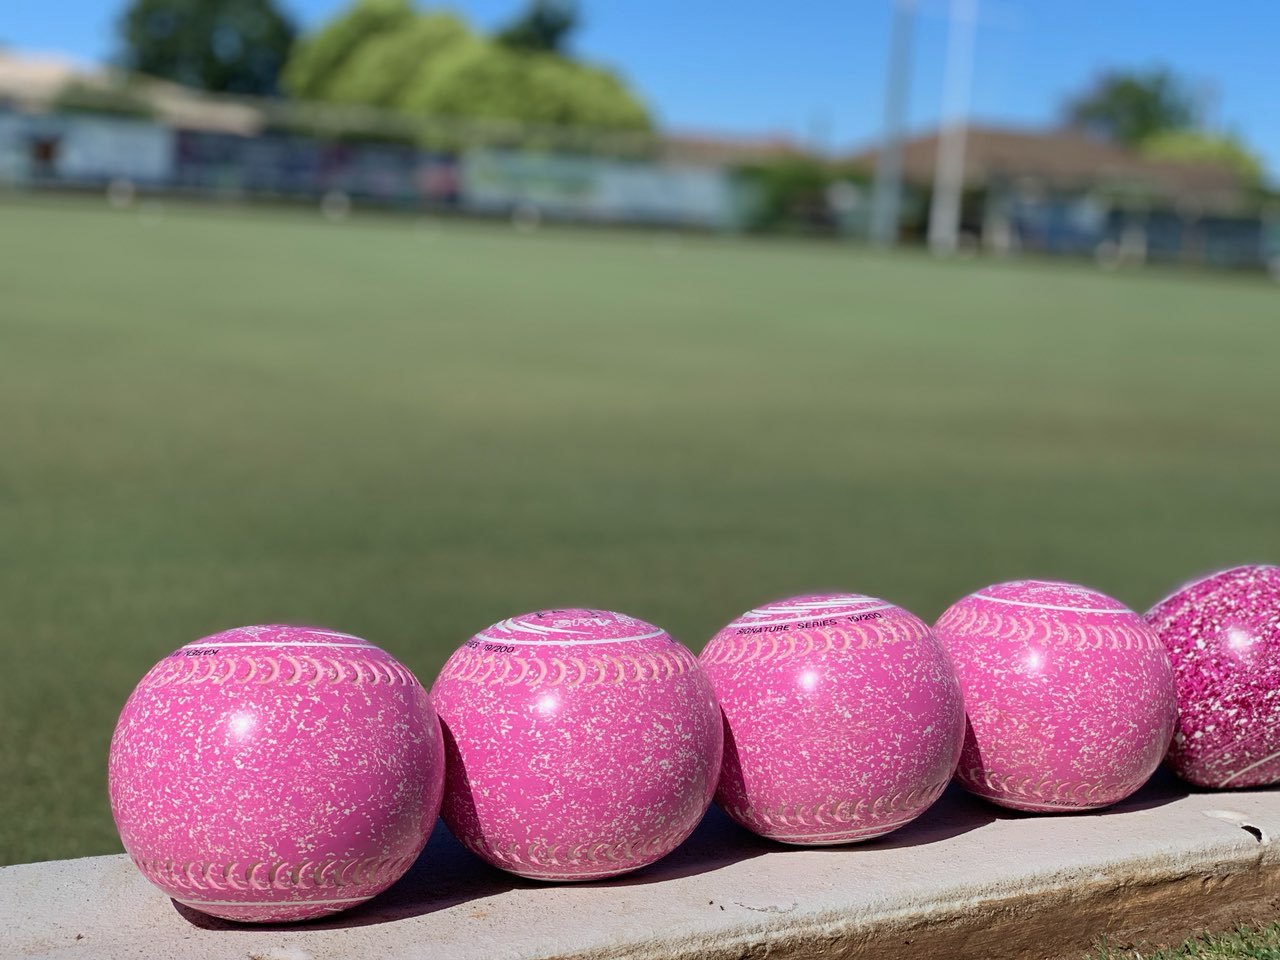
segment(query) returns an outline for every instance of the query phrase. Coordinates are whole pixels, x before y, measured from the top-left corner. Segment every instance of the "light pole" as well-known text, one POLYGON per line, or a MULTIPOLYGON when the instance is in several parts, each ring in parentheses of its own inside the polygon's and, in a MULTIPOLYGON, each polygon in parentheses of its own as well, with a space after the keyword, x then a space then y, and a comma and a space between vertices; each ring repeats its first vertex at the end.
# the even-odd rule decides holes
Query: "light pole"
POLYGON ((978 8, 978 0, 951 0, 942 112, 935 168, 934 186, 929 215, 928 242, 933 253, 950 254, 958 249, 963 192, 967 125, 978 8))
POLYGON ((902 133, 909 92, 916 7, 916 0, 895 0, 885 92, 882 143, 877 157, 870 223, 870 239, 877 245, 889 247, 895 245, 897 239, 902 186, 902 133))

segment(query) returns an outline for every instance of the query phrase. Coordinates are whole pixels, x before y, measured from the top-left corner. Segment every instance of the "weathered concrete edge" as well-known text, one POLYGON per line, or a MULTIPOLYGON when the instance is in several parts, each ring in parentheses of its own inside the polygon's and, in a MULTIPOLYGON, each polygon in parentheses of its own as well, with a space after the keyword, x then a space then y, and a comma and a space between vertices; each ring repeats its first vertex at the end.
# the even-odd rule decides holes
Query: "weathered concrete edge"
POLYGON ((1052 876, 1018 891, 997 890, 927 906, 908 905, 871 916, 809 916, 791 923, 777 916, 737 935, 720 934, 677 942, 660 937, 567 956, 564 960, 736 960, 767 956, 771 960, 849 960, 871 956, 881 960, 916 960, 925 955, 958 960, 1075 960, 1101 944, 1122 947, 1170 947, 1200 933, 1228 931, 1239 924, 1273 923, 1280 914, 1280 864, 1263 843, 1252 856, 1206 858, 1198 863, 1123 865, 1093 876, 1052 876))
POLYGON ((322 960, 461 958, 488 960, 711 958, 937 957, 996 958, 1079 957, 1098 941, 1163 944, 1205 929, 1225 930, 1237 922, 1275 919, 1280 898, 1280 790, 1193 794, 1165 777, 1122 806, 1098 813, 1047 818, 1007 814, 953 790, 928 814, 886 840, 845 848, 781 848, 742 831, 714 810, 682 848, 644 873, 597 884, 550 886, 520 881, 481 865, 441 828, 407 878, 370 904, 313 924, 254 927, 210 920, 174 906, 146 882, 124 855, 0 868, 0 957, 125 959, 175 955, 203 960, 304 957, 322 960))

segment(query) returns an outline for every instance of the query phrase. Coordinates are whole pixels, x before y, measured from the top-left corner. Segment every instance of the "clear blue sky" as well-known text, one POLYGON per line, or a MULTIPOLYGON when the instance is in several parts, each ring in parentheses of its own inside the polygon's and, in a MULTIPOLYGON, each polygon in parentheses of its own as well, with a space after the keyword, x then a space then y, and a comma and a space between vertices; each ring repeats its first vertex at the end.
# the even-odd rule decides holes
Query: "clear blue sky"
MULTIPOLYGON (((583 0, 586 23, 576 42, 577 52, 620 68, 647 97, 664 123, 680 129, 756 133, 780 132, 837 146, 864 143, 875 136, 880 113, 891 0, 583 0)), ((1170 65, 1210 92, 1215 124, 1238 132, 1265 158, 1274 179, 1280 179, 1280 4, 1270 0, 1240 0, 1211 4, 1203 0, 982 0, 972 107, 979 119, 1034 125, 1051 120, 1061 99, 1106 66, 1170 65)), ((115 51, 114 23, 122 4, 119 0, 5 0, 0 17, 0 41, 21 49, 60 51, 85 59, 105 59, 115 51)), ((944 0, 921 0, 910 116, 913 128, 935 122, 940 107, 947 4, 944 0)), ((449 4, 484 29, 509 18, 522 0, 456 0, 449 4)), ((344 0, 282 0, 305 28, 343 7, 344 0)))

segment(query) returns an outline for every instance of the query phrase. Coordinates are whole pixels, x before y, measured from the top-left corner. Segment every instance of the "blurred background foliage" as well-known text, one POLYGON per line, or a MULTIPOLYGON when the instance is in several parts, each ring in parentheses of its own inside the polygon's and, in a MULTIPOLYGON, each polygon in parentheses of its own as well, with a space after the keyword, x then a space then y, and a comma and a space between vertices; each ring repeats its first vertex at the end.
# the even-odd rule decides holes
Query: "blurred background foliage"
POLYGON ((1234 134, 1217 135, 1196 129, 1166 129, 1157 132, 1144 139, 1141 145, 1143 152, 1151 158, 1192 163, 1209 163, 1225 165, 1236 171, 1255 189, 1263 188, 1263 165, 1257 154, 1252 151, 1234 134))
POLYGON ((841 209, 840 195, 853 190, 852 197, 860 196, 870 184, 870 172, 866 167, 845 163, 834 163, 817 156, 798 154, 745 164, 738 169, 741 177, 755 188, 752 194, 754 201, 749 218, 749 228, 759 231, 805 233, 837 232, 842 226, 839 217, 841 209))
POLYGON ((299 42, 284 69, 284 89, 299 99, 402 110, 420 116, 501 119, 533 124, 647 131, 653 122, 645 105, 620 77, 604 67, 572 59, 566 47, 577 17, 572 6, 536 1, 513 23, 491 38, 481 36, 454 13, 417 10, 406 0, 360 0, 299 42))
POLYGON ((277 92, 279 77, 294 42, 296 27, 274 0, 133 0, 120 22, 120 37, 123 47, 123 65, 129 70, 217 93, 267 95, 277 92))
POLYGON ((1208 92, 1195 90, 1191 83, 1165 67, 1146 70, 1115 70, 1104 73, 1087 88, 1067 101, 1063 116, 1069 124, 1116 143, 1137 148, 1152 158, 1197 163, 1222 163, 1241 173, 1253 186, 1262 185, 1264 164, 1236 135, 1210 132, 1207 128, 1208 92))

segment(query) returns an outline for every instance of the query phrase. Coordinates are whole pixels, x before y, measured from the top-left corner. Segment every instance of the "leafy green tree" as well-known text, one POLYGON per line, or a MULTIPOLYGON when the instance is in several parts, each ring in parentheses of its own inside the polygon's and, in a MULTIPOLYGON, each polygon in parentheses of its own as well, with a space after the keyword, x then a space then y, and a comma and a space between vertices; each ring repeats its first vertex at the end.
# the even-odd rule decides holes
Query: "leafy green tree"
POLYGON ((1158 133, 1189 128, 1195 123, 1197 112, 1195 98, 1184 82, 1164 68, 1144 72, 1113 71, 1103 75, 1085 92, 1068 102, 1065 112, 1068 122, 1122 144, 1136 145, 1158 133))
POLYGON ((603 68, 576 63, 550 54, 520 51, 482 41, 455 46, 443 53, 422 84, 405 97, 405 108, 430 116, 512 120, 530 124, 621 130, 648 130, 652 124, 647 110, 616 75, 603 68))
POLYGON ((1193 130, 1170 130, 1158 133, 1144 140, 1141 146, 1145 155, 1156 159, 1198 163, 1213 163, 1236 171, 1244 183, 1254 186, 1260 185, 1264 177, 1264 165, 1258 156, 1250 151, 1239 139, 1231 135, 1221 135, 1193 130))
POLYGON ((267 95, 277 92, 280 74, 293 44, 296 29, 272 0, 133 0, 120 21, 124 65, 131 70, 213 92, 267 95))
POLYGON ((340 83, 342 71, 363 47, 372 40, 410 28, 417 15, 409 0, 357 0, 350 8, 318 31, 298 43, 284 70, 283 85, 287 92, 300 99, 315 100, 328 100, 334 86, 340 83))
POLYGON ((455 46, 475 39, 467 24, 455 15, 443 12, 418 16, 403 28, 370 36, 352 52, 327 85, 326 98, 334 102, 391 107, 402 106, 409 92, 427 82, 442 53, 455 46))
POLYGON ((515 49, 562 54, 566 52, 569 39, 579 23, 577 4, 572 0, 532 0, 524 12, 494 37, 499 44, 515 49))
POLYGON ((345 12, 297 45, 284 74, 285 89, 300 99, 397 109, 411 115, 442 118, 508 120, 529 125, 639 131, 651 129, 648 111, 617 75, 604 68, 576 62, 558 52, 573 25, 574 7, 561 3, 534 3, 524 18, 512 27, 526 39, 500 42, 479 37, 458 17, 448 12, 418 13, 409 0, 357 0, 345 12))

